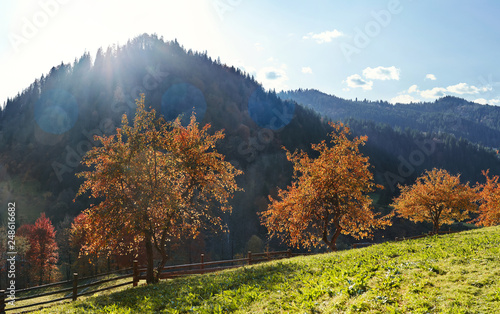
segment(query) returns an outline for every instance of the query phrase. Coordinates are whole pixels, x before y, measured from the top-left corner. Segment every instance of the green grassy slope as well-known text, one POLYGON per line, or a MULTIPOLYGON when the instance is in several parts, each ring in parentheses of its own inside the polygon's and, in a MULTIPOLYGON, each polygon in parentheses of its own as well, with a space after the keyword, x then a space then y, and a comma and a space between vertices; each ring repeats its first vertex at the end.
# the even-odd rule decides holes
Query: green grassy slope
POLYGON ((228 312, 245 313, 351 313, 358 312, 381 313, 500 313, 500 226, 453 234, 408 241, 381 244, 370 247, 334 253, 295 258, 246 267, 216 274, 200 275, 165 281, 157 285, 141 286, 111 294, 92 297, 73 303, 47 309, 39 313, 224 313, 228 312))

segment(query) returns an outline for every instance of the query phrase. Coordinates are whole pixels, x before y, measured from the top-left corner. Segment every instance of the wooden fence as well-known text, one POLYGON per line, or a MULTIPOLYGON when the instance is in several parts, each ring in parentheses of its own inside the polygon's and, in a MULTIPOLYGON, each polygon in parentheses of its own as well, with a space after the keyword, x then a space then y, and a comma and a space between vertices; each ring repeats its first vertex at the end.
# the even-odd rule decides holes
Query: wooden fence
MULTIPOLYGON (((433 232, 429 232, 429 233, 416 236, 408 237, 401 237, 403 238, 396 237, 394 241, 398 242, 400 241, 417 239, 426 237, 431 236, 435 235, 434 234, 433 232)), ((363 243, 356 243, 352 245, 354 249, 358 248, 367 247, 375 244, 379 244, 380 243, 365 242, 363 243)), ((448 230, 450 231, 439 231, 438 234, 450 234, 460 232, 462 231, 454 231, 448 230)))
MULTIPOLYGON (((8 294, 4 290, 0 290, 0 314, 12 311, 18 312, 29 308, 67 300, 75 301, 79 297, 127 285, 137 286, 140 280, 146 280, 145 272, 148 268, 140 268, 137 261, 134 261, 133 267, 87 277, 79 278, 77 273, 73 273, 73 279, 19 290, 15 290, 15 302, 44 297, 57 294, 68 293, 63 297, 40 302, 11 307, 7 307, 10 299, 8 294), (89 288, 106 283, 120 280, 130 278, 130 280, 104 288, 89 290, 89 288), (63 288, 52 291, 18 297, 20 294, 24 294, 41 289, 53 288, 51 287, 63 286, 63 288), (103 277, 111 275, 119 275, 109 278, 94 280, 103 277)), ((161 279, 173 278, 193 274, 201 274, 249 265, 261 262, 291 257, 304 254, 293 254, 290 249, 286 251, 258 253, 249 252, 246 258, 205 262, 203 253, 201 259, 200 263, 196 263, 164 267, 160 275, 161 279)))
MULTIPOLYGON (((78 274, 74 273, 73 280, 63 281, 15 291, 15 302, 44 297, 56 294, 67 293, 66 296, 46 301, 7 308, 6 306, 9 300, 8 295, 4 290, 0 290, 0 314, 16 310, 18 311, 23 309, 71 299, 73 302, 79 297, 127 285, 137 286, 140 280, 146 280, 145 272, 148 268, 140 268, 137 261, 134 261, 133 267, 87 277, 79 278, 78 274), (69 287, 43 293, 17 297, 19 294, 23 294, 40 289, 52 288, 56 286, 71 286, 69 287), (132 278, 130 280, 107 287, 88 291, 88 288, 110 282, 128 278, 132 278), (114 277, 97 280, 93 280, 104 276, 119 275, 114 277)), ((161 279, 175 278, 192 274, 201 274, 249 265, 261 262, 301 255, 307 255, 303 253, 292 253, 290 249, 286 251, 257 253, 248 252, 247 257, 238 259, 213 261, 205 262, 203 253, 201 257, 200 263, 196 263, 164 267, 160 275, 161 279)), ((395 241, 400 241, 425 237, 433 235, 433 233, 407 238, 396 238, 395 241)), ((377 243, 358 243, 353 245, 353 248, 357 248, 369 246, 377 243)), ((460 231, 440 231, 439 234, 445 234, 454 233, 460 231)))
MULTIPOLYGON (((421 238, 436 235, 432 232, 427 233, 429 234, 424 234, 417 236, 410 237, 406 238, 407 237, 400 238, 396 237, 395 240, 396 241, 401 241, 408 240, 417 239, 421 238)), ((460 232, 462 231, 454 231, 448 230, 450 231, 438 231, 438 234, 450 234, 460 232)))

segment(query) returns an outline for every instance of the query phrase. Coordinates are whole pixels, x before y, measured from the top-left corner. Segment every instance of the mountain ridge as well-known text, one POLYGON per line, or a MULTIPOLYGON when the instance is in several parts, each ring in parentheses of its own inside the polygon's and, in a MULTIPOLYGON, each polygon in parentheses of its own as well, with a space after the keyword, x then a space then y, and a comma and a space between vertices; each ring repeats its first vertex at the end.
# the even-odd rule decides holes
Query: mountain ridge
POLYGON ((483 105, 468 101, 464 99, 452 96, 446 96, 433 102, 429 102, 393 105, 385 101, 369 101, 347 100, 312 89, 298 90, 281 92, 278 96, 288 100, 293 100, 300 104, 313 109, 317 112, 333 120, 342 120, 352 118, 360 120, 372 120, 376 122, 388 124, 392 127, 404 129, 409 128, 424 132, 453 134, 457 138, 464 138, 488 147, 500 147, 500 107, 487 105, 483 105))

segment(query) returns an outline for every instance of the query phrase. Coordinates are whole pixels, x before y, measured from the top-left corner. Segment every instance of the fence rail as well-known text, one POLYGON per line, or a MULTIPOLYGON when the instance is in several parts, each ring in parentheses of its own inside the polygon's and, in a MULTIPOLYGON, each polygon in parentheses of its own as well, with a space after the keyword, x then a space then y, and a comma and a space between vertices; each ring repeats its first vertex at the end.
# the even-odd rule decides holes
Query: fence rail
MULTIPOLYGON (((400 241, 416 239, 422 238, 435 235, 437 233, 429 232, 428 234, 424 234, 416 236, 410 237, 406 237, 400 238, 396 237, 395 240, 396 241, 400 241)), ((447 231, 438 231, 437 234, 450 234, 460 232, 462 231, 453 231, 449 230, 447 231)))
MULTIPOLYGON (((34 290, 54 287, 60 285, 72 285, 70 287, 38 294, 20 297, 15 299, 16 302, 48 296, 56 294, 71 292, 71 294, 60 298, 29 304, 7 308, 7 295, 5 290, 0 290, 0 314, 8 312, 47 304, 72 299, 74 302, 78 297, 108 290, 127 285, 137 286, 140 280, 145 280, 146 276, 144 273, 147 269, 143 267, 139 268, 138 261, 134 260, 133 267, 81 278, 79 280, 77 272, 73 274, 73 279, 29 288, 16 290, 16 294, 29 292, 34 290), (83 289, 127 278, 132 278, 132 280, 106 287, 88 291, 80 291, 83 289), (116 277, 99 280, 83 284, 79 283, 101 277, 117 274, 127 272, 127 273, 116 277)), ((205 262, 204 258, 204 254, 201 254, 201 261, 197 263, 170 266, 166 266, 161 270, 160 279, 172 278, 194 274, 202 274, 219 271, 272 260, 287 258, 300 255, 310 255, 306 253, 292 253, 290 249, 286 251, 257 253, 253 253, 249 251, 246 258, 205 262)), ((396 238, 395 241, 401 241, 420 238, 430 236, 435 234, 431 233, 407 238, 396 238)), ((364 247, 372 245, 377 243, 355 243, 352 248, 364 247)), ((460 231, 439 231, 439 234, 448 234, 460 231)))
POLYGON ((107 290, 128 284, 128 285, 132 284, 132 280, 127 282, 95 290, 87 291, 78 293, 78 290, 126 278, 133 277, 133 273, 130 273, 111 278, 103 279, 84 284, 77 285, 80 282, 84 282, 97 278, 125 272, 130 272, 134 268, 126 268, 110 272, 102 273, 97 275, 85 277, 79 279, 77 273, 73 273, 73 279, 29 288, 16 290, 15 293, 16 297, 15 302, 25 301, 31 299, 39 298, 57 294, 69 293, 71 294, 59 298, 28 304, 24 304, 19 306, 7 307, 8 299, 4 290, 0 290, 0 314, 12 311, 24 310, 29 308, 67 300, 76 300, 80 296, 107 290), (59 285, 66 286, 72 285, 71 287, 58 289, 57 290, 30 295, 18 297, 18 295, 37 290, 54 287, 59 285))
MULTIPOLYGON (((67 285, 69 287, 47 292, 25 296, 15 298, 15 302, 44 297, 57 294, 70 293, 70 294, 60 298, 12 307, 6 307, 7 303, 7 296, 5 290, 0 290, 0 314, 4 313, 48 304, 61 301, 69 300, 76 301, 78 297, 108 290, 127 285, 137 286, 140 280, 145 280, 146 276, 144 273, 147 269, 143 267, 139 268, 138 262, 134 260, 133 267, 82 278, 78 278, 78 273, 73 273, 73 279, 29 288, 16 290, 16 295, 41 289, 67 285), (88 291, 81 291, 83 289, 128 278, 132 280, 110 286, 88 291), (86 281, 124 272, 128 273, 111 278, 107 278, 87 283, 82 283, 86 281)), ((205 262, 204 258, 204 254, 201 254, 201 262, 197 263, 169 266, 165 266, 162 270, 160 277, 162 279, 172 278, 194 274, 202 274, 224 270, 276 259, 292 257, 300 254, 293 254, 289 249, 288 251, 257 253, 253 253, 249 252, 246 258, 227 260, 211 261, 205 262)))

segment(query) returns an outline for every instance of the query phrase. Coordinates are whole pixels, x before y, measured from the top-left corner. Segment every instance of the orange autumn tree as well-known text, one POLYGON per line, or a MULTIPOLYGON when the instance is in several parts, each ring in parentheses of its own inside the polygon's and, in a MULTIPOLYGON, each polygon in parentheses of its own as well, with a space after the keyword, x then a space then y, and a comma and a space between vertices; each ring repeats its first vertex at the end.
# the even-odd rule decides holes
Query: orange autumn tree
POLYGON ((480 226, 492 226, 500 224, 500 190, 499 177, 500 176, 496 175, 490 178, 489 175, 489 170, 482 172, 486 179, 486 184, 478 185, 479 193, 479 215, 473 222, 480 226))
POLYGON ((356 238, 371 236, 373 229, 390 225, 390 215, 381 217, 372 211, 372 201, 368 194, 374 191, 377 186, 373 182, 373 176, 369 169, 370 165, 368 159, 359 152, 359 146, 364 144, 367 140, 366 136, 349 139, 350 132, 349 128, 341 123, 336 124, 330 123, 334 130, 330 135, 331 148, 324 140, 318 144, 313 144, 311 148, 319 154, 318 158, 312 159, 303 151, 291 153, 287 149, 287 159, 293 163, 294 172, 292 185, 285 190, 279 189, 277 199, 269 198, 271 202, 265 212, 261 213, 261 221, 268 229, 272 236, 277 236, 290 245, 297 247, 303 246, 309 247, 318 246, 322 240, 332 251, 336 250, 336 241, 340 234, 352 235, 356 238))
POLYGON ((469 187, 469 183, 463 184, 460 183, 460 175, 452 176, 446 170, 433 168, 433 170, 427 171, 416 180, 415 184, 408 186, 404 186, 398 185, 401 191, 400 196, 394 199, 393 206, 400 217, 407 218, 414 222, 421 222, 425 221, 433 223, 433 233, 438 233, 442 224, 450 224, 456 221, 462 221, 469 218, 469 213, 476 210, 476 206, 475 202, 477 198, 476 189, 469 187))
POLYGON ((95 147, 87 153, 82 162, 92 169, 77 174, 85 180, 78 192, 78 196, 90 191, 90 197, 100 201, 85 210, 79 221, 80 227, 74 225, 74 229, 85 228, 85 240, 84 251, 96 253, 104 252, 133 251, 140 245, 145 245, 147 265, 147 284, 159 281, 160 272, 168 259, 168 244, 182 235, 196 237, 202 228, 215 227, 222 227, 221 212, 230 212, 231 208, 228 202, 234 192, 238 190, 234 177, 242 173, 225 160, 223 155, 217 152, 215 144, 225 136, 221 130, 212 135, 208 134, 209 124, 200 129, 193 113, 188 126, 183 127, 179 118, 172 122, 166 122, 157 118, 154 109, 148 112, 144 108, 144 95, 136 101, 137 107, 133 125, 129 125, 127 115, 123 115, 121 128, 117 129, 117 135, 96 137, 103 145, 99 147, 95 147), (161 257, 155 269, 155 252, 161 257))

